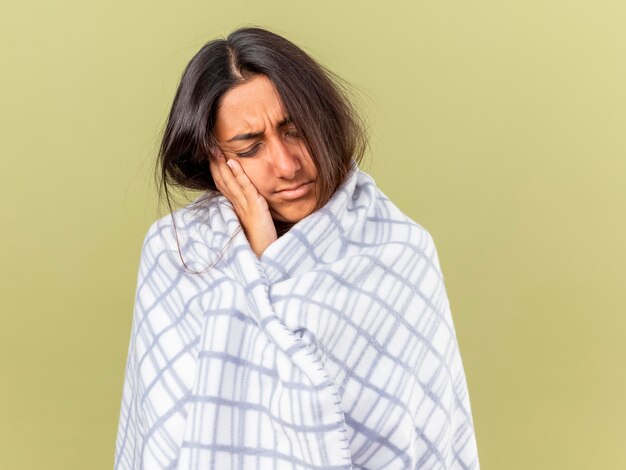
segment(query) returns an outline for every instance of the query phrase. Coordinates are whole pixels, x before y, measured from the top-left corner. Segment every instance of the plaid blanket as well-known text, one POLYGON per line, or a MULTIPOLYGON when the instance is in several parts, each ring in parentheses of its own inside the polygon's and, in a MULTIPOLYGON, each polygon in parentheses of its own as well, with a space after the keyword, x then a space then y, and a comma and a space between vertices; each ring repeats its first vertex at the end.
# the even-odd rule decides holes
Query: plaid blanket
POLYGON ((115 456, 115 469, 384 469, 479 469, 479 464, 466 380, 435 246, 429 232, 403 214, 377 187, 372 178, 357 167, 325 206, 303 219, 266 249, 259 259, 252 251, 230 203, 222 196, 202 197, 174 212, 175 232, 170 214, 155 222, 146 234, 141 254, 115 456))

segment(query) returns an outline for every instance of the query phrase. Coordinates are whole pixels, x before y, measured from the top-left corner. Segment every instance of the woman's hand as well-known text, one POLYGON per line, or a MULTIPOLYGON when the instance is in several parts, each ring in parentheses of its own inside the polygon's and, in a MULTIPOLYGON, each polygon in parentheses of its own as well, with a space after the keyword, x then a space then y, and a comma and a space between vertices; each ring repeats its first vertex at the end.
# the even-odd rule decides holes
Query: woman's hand
POLYGON ((267 202, 259 193, 248 177, 239 163, 234 158, 227 161, 221 150, 216 150, 209 160, 211 173, 218 189, 232 204, 254 253, 259 257, 270 244, 277 239, 277 233, 269 209, 267 202))

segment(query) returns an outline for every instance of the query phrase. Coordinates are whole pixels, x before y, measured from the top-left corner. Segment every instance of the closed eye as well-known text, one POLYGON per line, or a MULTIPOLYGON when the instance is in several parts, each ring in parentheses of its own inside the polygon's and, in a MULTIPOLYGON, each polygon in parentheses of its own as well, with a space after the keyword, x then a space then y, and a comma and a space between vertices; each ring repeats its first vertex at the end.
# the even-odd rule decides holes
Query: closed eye
POLYGON ((288 137, 295 138, 299 138, 300 136, 299 132, 295 129, 291 129, 291 130, 286 131, 284 135, 288 137))
POLYGON ((243 158, 248 157, 254 156, 258 151, 260 146, 261 145, 257 144, 249 150, 245 152, 237 153, 236 151, 236 155, 243 158))

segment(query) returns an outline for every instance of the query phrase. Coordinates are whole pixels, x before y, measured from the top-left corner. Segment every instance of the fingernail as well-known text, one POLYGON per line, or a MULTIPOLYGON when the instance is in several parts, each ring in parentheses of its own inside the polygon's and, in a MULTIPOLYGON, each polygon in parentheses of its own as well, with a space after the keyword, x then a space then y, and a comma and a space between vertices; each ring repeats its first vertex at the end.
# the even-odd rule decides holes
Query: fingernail
POLYGON ((231 169, 234 169, 235 167, 235 162, 232 160, 227 160, 226 163, 231 169))

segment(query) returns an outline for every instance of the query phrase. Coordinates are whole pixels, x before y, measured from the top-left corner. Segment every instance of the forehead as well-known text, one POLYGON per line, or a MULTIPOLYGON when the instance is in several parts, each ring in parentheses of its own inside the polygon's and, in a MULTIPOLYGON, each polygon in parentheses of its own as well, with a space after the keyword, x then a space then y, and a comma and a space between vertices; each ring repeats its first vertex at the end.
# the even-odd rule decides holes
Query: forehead
POLYGON ((268 123, 273 127, 286 117, 285 110, 279 95, 273 83, 265 76, 259 75, 248 81, 229 90, 222 98, 216 113, 215 131, 217 135, 241 131, 262 131, 268 123))

